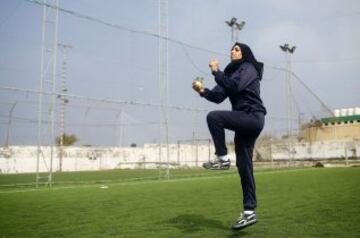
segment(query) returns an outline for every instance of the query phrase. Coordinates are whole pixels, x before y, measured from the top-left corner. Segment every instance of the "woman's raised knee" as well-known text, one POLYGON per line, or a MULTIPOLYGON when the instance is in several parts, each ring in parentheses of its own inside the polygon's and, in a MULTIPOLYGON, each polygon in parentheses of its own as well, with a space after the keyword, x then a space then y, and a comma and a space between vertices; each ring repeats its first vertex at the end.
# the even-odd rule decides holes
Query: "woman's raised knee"
POLYGON ((211 122, 212 122, 218 118, 217 112, 216 111, 212 111, 208 113, 206 118, 208 123, 211 122))

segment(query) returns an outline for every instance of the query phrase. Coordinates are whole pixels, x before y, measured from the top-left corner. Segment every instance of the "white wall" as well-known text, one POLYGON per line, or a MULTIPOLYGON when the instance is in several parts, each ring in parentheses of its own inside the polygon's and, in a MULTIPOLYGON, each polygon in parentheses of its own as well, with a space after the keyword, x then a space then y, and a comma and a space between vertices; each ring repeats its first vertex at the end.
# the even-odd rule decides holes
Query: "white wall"
MULTIPOLYGON (((62 171, 77 171, 100 170, 121 168, 123 169, 127 168, 131 169, 138 168, 157 168, 161 166, 166 166, 166 147, 162 147, 162 161, 160 161, 159 152, 159 148, 157 144, 148 144, 143 147, 139 148, 99 147, 66 147, 63 160, 62 171)), ((293 158, 299 160, 312 159, 316 160, 321 159, 344 158, 347 152, 347 157, 360 157, 360 140, 331 141, 308 143, 297 143, 293 145, 293 158)), ((8 148, 0 147, 0 173, 17 173, 36 172, 37 156, 37 146, 12 146, 8 148)), ((212 145, 170 144, 170 156, 169 161, 172 167, 201 167, 203 163, 214 157, 214 149, 212 145)), ((260 154, 263 159, 267 159, 280 160, 288 160, 290 156, 287 144, 281 143, 272 143, 270 149, 270 144, 258 146, 256 151, 260 154)), ((50 148, 42 148, 45 159, 41 156, 39 162, 39 171, 45 172, 50 170, 50 148)), ((54 147, 53 171, 59 171, 58 149, 54 147)), ((235 165, 235 155, 233 152, 229 154, 233 165, 235 165)))
MULTIPOLYGON (((121 168, 123 169, 128 168, 132 169, 137 168, 157 168, 163 166, 165 167, 167 162, 166 155, 166 147, 162 147, 162 155, 160 160, 159 145, 145 145, 144 147, 138 148, 100 147, 66 147, 63 156, 62 171, 79 171, 100 170, 121 168)), ((0 173, 17 173, 36 172, 37 158, 37 146, 11 146, 8 148, 0 147, 0 173)), ((202 145, 194 146, 186 144, 179 145, 169 145, 170 156, 169 161, 172 167, 201 167, 203 163, 213 158, 214 150, 212 146, 206 145, 202 145)), ((39 171, 44 172, 49 171, 51 152, 49 147, 42 147, 42 155, 39 160, 39 171)), ((59 152, 57 148, 54 148, 53 155, 53 171, 59 171, 59 160, 58 156, 59 152)))
POLYGON ((319 141, 310 143, 308 142, 299 142, 295 143, 291 146, 288 144, 283 142, 279 143, 272 143, 270 149, 270 144, 262 145, 257 148, 262 157, 269 160, 271 155, 273 160, 287 160, 291 158, 299 160, 305 160, 310 159, 314 160, 331 159, 339 159, 347 157, 360 157, 360 140, 344 139, 346 140, 339 140, 319 141), (293 149, 288 150, 289 147, 293 149))

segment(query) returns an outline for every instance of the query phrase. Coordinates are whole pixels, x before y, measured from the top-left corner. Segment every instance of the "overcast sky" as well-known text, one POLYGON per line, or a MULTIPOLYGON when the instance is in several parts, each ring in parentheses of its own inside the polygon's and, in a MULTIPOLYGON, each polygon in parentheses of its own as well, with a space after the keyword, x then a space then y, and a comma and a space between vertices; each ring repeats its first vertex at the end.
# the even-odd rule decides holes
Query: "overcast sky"
MULTIPOLYGON (((228 0, 169 0, 169 37, 199 47, 228 55, 232 43, 230 29, 224 22, 234 16, 247 23, 240 33, 239 40, 248 44, 257 58, 265 63, 265 72, 261 87, 263 100, 268 110, 265 133, 275 132, 280 133, 286 130, 286 108, 288 99, 285 95, 284 73, 272 67, 285 67, 285 55, 279 48, 279 44, 288 43, 297 47, 291 59, 293 72, 331 109, 360 106, 359 64, 360 60, 360 2, 356 0, 301 1, 267 0, 252 1, 228 0)), ((58 42, 72 46, 67 55, 67 88, 69 94, 123 101, 133 101, 147 103, 159 103, 158 56, 158 38, 118 29, 60 12, 58 42)), ((70 99, 66 111, 66 132, 78 135, 80 144, 107 145, 128 145, 132 143, 157 142, 159 138, 159 107, 131 106, 70 99)), ((39 90, 42 6, 23 0, 0 0, 0 86, 39 90)), ((229 57, 183 46, 169 41, 169 104, 188 107, 229 110, 230 106, 228 102, 218 105, 214 105, 198 97, 191 89, 191 81, 198 76, 204 77, 206 85, 211 88, 215 85, 208 69, 208 61, 213 58, 220 59, 222 70, 229 61, 229 57)), ((154 0, 105 0, 60 0, 60 6, 64 9, 136 30, 158 33, 158 1, 154 0)), ((14 108, 9 140, 10 144, 37 144, 37 95, 0 89, 0 143, 5 144, 7 136, 8 116, 13 102, 18 102, 14 108)), ((196 113, 187 111, 168 109, 170 141, 198 138, 210 138, 205 121, 206 112, 196 113)), ((300 84, 298 80, 292 78, 293 117, 305 121, 326 116, 326 112, 312 94, 300 84)), ((60 76, 62 54, 58 51, 58 73, 60 76)), ((57 90, 61 77, 57 77, 57 90)), ((57 108, 56 120, 60 119, 57 108)), ((294 121, 294 127, 300 122, 294 121)))

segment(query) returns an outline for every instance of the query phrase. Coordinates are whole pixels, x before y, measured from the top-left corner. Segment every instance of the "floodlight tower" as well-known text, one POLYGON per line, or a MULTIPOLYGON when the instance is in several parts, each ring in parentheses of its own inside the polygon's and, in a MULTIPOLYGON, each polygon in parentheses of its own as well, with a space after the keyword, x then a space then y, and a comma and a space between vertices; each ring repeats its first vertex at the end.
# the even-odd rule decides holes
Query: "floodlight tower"
POLYGON ((167 103, 168 105, 168 0, 158 0, 159 8, 159 37, 159 76, 160 98, 160 128, 159 151, 159 161, 161 165, 163 162, 163 152, 162 148, 164 143, 166 146, 166 159, 167 167, 165 176, 167 179, 169 178, 170 154, 168 130, 167 103))
POLYGON ((53 168, 53 157, 55 140, 54 135, 54 121, 55 101, 56 97, 55 94, 56 76, 57 54, 58 32, 58 16, 59 0, 43 0, 42 31, 41 54, 40 74, 39 97, 38 124, 38 135, 36 169, 36 187, 38 187, 40 181, 45 179, 49 187, 52 187, 53 180, 52 176, 53 168), (40 160, 42 161, 44 166, 48 172, 46 176, 40 176, 40 160))
POLYGON ((294 154, 292 142, 292 123, 291 121, 293 117, 293 107, 292 100, 291 75, 291 56, 294 52, 296 48, 296 46, 292 46, 290 47, 288 43, 284 43, 286 44, 279 46, 282 51, 285 52, 286 69, 285 80, 286 95, 287 101, 286 99, 287 105, 287 130, 289 146, 289 154, 291 159, 293 159, 294 154))
POLYGON ((229 20, 231 21, 225 21, 225 22, 231 29, 231 38, 232 44, 238 41, 238 36, 240 31, 241 31, 245 24, 245 21, 237 22, 237 18, 233 17, 229 20))

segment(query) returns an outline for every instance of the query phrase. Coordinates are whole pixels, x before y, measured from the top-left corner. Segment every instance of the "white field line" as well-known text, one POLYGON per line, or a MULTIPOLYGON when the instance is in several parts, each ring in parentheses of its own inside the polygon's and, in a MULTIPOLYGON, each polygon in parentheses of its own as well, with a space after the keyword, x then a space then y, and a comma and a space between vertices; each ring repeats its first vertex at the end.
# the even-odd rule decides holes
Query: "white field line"
MULTIPOLYGON (((116 183, 117 182, 111 182, 109 186, 108 184, 107 186, 112 187, 119 186, 140 185, 144 184, 157 183, 179 182, 184 181, 191 181, 196 180, 207 179, 222 178, 226 176, 233 176, 237 174, 227 174, 225 175, 214 175, 210 176, 179 178, 167 180, 163 179, 146 181, 126 181, 122 182, 120 181, 116 183)), ((0 191, 0 194, 16 193, 21 192, 32 192, 39 191, 37 192, 46 191, 60 190, 67 189, 88 188, 95 188, 99 187, 106 185, 106 183, 102 184, 98 183, 100 184, 77 185, 71 186, 65 186, 49 188, 48 187, 44 188, 35 188, 29 189, 27 188, 14 190, 6 191, 0 191)))
MULTIPOLYGON (((130 181, 126 182, 111 183, 111 185, 107 185, 110 187, 121 186, 138 185, 154 183, 163 183, 182 182, 198 180, 215 179, 220 179, 225 177, 234 176, 238 176, 237 172, 229 173, 217 175, 187 177, 181 178, 176 178, 168 180, 162 179, 164 180, 139 181, 130 181)), ((7 194, 25 192, 46 192, 58 190, 74 189, 83 188, 94 188, 98 187, 100 190, 100 187, 106 185, 106 183, 104 184, 98 184, 82 185, 66 186, 47 188, 34 188, 30 189, 28 188, 20 189, 5 191, 0 191, 0 194, 7 194)), ((304 169, 297 169, 283 170, 267 171, 263 171, 255 172, 255 176, 261 175, 274 174, 279 173, 296 172, 306 170, 313 170, 316 168, 308 168, 304 169)))

